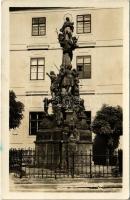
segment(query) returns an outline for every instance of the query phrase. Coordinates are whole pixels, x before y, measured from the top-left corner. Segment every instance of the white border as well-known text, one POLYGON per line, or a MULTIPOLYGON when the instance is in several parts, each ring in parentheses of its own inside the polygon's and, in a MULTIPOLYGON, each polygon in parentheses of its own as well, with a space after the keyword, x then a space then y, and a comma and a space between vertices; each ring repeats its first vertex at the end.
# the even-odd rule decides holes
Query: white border
POLYGON ((129 53, 128 49, 129 45, 129 22, 128 18, 129 12, 129 1, 127 0, 84 0, 80 0, 80 2, 75 0, 63 0, 65 1, 58 0, 54 1, 54 0, 23 0, 6 0, 2 2, 2 51, 2 108, 1 106, 2 113, 2 143, 3 147, 2 154, 2 198, 5 199, 128 199, 129 197, 129 53), (123 159, 124 165, 123 188, 122 192, 118 193, 69 193, 61 192, 57 193, 37 192, 32 192, 28 193, 22 192, 9 192, 9 182, 8 163, 9 165, 8 158, 9 141, 8 120, 8 105, 9 99, 8 95, 9 83, 9 7, 16 7, 42 7, 46 6, 51 7, 94 7, 123 7, 124 11, 124 60, 123 83, 123 92, 124 120, 124 138, 123 147, 124 151, 123 154, 124 158, 123 159))

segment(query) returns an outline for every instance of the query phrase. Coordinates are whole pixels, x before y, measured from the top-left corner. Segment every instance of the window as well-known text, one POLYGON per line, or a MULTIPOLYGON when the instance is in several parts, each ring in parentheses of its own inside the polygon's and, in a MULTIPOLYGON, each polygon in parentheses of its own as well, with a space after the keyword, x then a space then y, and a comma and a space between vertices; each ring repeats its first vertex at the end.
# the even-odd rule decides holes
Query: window
POLYGON ((32 18, 32 36, 44 36, 46 33, 46 18, 44 17, 40 17, 38 18, 32 18))
POLYGON ((86 79, 84 78, 89 79, 91 78, 91 56, 89 55, 87 56, 77 56, 77 70, 79 74, 79 78, 82 79, 86 79))
POLYGON ((30 80, 43 80, 45 76, 45 58, 31 58, 30 63, 30 80))
POLYGON ((43 116, 43 112, 30 112, 29 115, 29 135, 36 135, 36 134, 39 129, 40 123, 42 122, 43 116))
POLYGON ((77 32, 78 34, 87 33, 91 33, 91 14, 87 14, 85 15, 77 15, 77 32))

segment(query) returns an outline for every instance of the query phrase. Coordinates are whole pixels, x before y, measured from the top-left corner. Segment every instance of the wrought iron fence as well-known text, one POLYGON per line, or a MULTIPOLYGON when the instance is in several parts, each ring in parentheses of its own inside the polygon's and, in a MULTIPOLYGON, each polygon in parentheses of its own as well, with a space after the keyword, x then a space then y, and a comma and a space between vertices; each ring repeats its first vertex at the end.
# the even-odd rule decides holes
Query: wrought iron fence
POLYGON ((100 164, 95 164, 93 160, 93 155, 91 150, 85 153, 81 152, 72 153, 68 152, 63 154, 61 158, 60 154, 62 153, 58 154, 49 153, 44 155, 42 152, 37 152, 36 150, 32 149, 10 149, 9 154, 9 170, 14 173, 14 175, 21 178, 24 177, 45 178, 43 177, 50 178, 70 177, 74 178, 74 177, 78 178, 109 177, 113 177, 122 176, 122 165, 121 158, 122 154, 118 151, 114 156, 102 155, 97 155, 97 158, 102 157, 106 159, 106 161, 104 165, 100 164))

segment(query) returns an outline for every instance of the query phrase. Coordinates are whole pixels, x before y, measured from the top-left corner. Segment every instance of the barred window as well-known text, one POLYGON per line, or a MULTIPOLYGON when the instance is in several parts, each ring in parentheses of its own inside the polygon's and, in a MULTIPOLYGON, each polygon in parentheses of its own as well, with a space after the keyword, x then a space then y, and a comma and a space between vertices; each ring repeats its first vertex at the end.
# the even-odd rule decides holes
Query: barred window
POLYGON ((86 79, 84 78, 89 79, 91 78, 91 56, 89 55, 85 56, 77 56, 77 65, 76 63, 77 67, 77 70, 79 74, 79 78, 82 79, 86 79))
POLYGON ((36 135, 36 134, 39 129, 40 123, 42 122, 43 116, 43 112, 30 112, 29 115, 29 135, 36 135))
POLYGON ((77 32, 78 34, 87 33, 91 33, 91 14, 87 14, 85 15, 77 15, 77 32))
POLYGON ((32 36, 42 36, 46 35, 46 18, 44 17, 40 17, 38 18, 32 18, 32 36))
POLYGON ((44 80, 45 74, 45 58, 31 58, 30 61, 30 80, 44 80))

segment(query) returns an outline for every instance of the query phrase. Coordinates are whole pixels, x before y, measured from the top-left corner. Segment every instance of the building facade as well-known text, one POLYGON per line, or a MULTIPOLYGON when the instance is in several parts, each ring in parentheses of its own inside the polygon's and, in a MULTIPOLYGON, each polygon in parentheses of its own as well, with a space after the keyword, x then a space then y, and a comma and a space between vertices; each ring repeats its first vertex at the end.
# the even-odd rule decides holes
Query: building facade
MULTIPOLYGON (((19 128, 11 130, 10 139, 10 147, 17 148, 33 147, 35 146, 34 142, 36 138, 36 132, 42 119, 43 105, 43 101, 45 97, 50 97, 50 80, 46 73, 48 73, 52 70, 58 73, 62 60, 62 50, 58 41, 58 36, 57 34, 65 19, 65 16, 69 16, 74 23, 74 34, 78 39, 78 47, 74 52, 72 66, 78 70, 80 79, 80 96, 84 99, 88 117, 88 122, 92 121, 97 111, 101 108, 104 103, 113 106, 122 105, 122 86, 123 56, 123 12, 122 8, 42 8, 20 8, 22 9, 12 8, 10 10, 10 90, 13 90, 17 96, 17 100, 21 101, 25 106, 24 117, 19 128)), ((51 107, 49 107, 49 113, 51 113, 51 107)))

